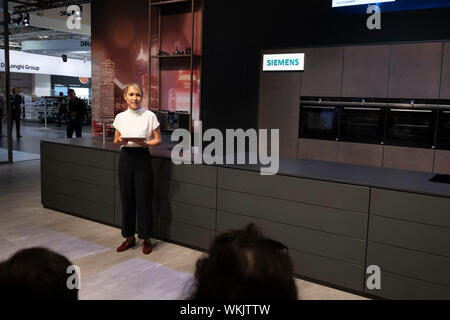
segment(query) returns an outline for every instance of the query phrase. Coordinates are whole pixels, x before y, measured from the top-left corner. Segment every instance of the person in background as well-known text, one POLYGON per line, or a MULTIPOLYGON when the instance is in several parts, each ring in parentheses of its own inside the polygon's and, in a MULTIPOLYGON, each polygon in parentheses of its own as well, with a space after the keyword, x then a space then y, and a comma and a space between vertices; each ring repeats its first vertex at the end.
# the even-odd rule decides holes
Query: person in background
POLYGON ((121 252, 135 246, 136 216, 138 228, 138 238, 144 239, 143 254, 150 254, 152 250, 151 237, 153 218, 153 183, 154 179, 150 152, 148 147, 159 145, 162 141, 159 123, 155 114, 142 106, 142 91, 138 84, 131 83, 125 86, 124 98, 128 106, 127 110, 118 114, 115 118, 113 125, 115 129, 114 143, 121 147, 118 169, 118 173, 122 208, 122 236, 126 239, 116 250, 121 252))
POLYGON ((16 126, 16 135, 19 140, 22 136, 20 131, 21 111, 21 104, 23 103, 23 99, 21 95, 17 94, 16 89, 17 88, 13 88, 12 90, 11 99, 12 119, 12 123, 15 122, 16 126))
POLYGON ((5 99, 3 93, 0 93, 0 137, 4 137, 3 133, 3 129, 2 124, 4 114, 6 114, 6 106, 5 99))
POLYGON ((242 230, 233 230, 222 234, 216 237, 209 250, 209 256, 201 258, 196 263, 195 279, 190 299, 197 300, 291 300, 297 299, 297 289, 293 276, 293 266, 287 251, 287 247, 277 241, 264 237, 254 224, 250 224, 242 230))
POLYGON ((57 102, 58 104, 58 122, 57 127, 61 127, 61 118, 64 117, 65 117, 66 111, 66 101, 63 95, 63 92, 60 92, 59 95, 57 102))
POLYGON ((67 138, 72 138, 74 131, 75 131, 77 139, 78 138, 82 137, 82 127, 83 121, 87 112, 86 104, 83 100, 77 97, 75 92, 73 89, 69 89, 68 94, 69 98, 70 98, 67 111, 68 124, 67 125, 67 138))
POLYGON ((0 264, 0 297, 4 300, 11 300, 27 302, 30 300, 78 300, 78 287, 72 278, 78 278, 79 274, 75 274, 75 271, 68 269, 72 264, 66 257, 45 248, 36 247, 21 250, 17 252, 9 259, 0 264))

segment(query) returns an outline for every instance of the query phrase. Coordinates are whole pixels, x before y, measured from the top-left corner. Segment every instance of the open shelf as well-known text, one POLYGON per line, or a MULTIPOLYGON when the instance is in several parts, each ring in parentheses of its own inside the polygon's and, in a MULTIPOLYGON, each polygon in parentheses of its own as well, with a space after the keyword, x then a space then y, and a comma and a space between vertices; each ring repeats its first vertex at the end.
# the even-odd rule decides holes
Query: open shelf
POLYGON ((190 54, 185 54, 181 55, 165 55, 151 56, 150 58, 154 59, 159 58, 180 58, 191 57, 194 55, 190 54))
POLYGON ((151 2, 150 5, 153 6, 160 6, 169 4, 178 3, 189 3, 192 1, 190 0, 170 0, 168 1, 159 1, 151 2))

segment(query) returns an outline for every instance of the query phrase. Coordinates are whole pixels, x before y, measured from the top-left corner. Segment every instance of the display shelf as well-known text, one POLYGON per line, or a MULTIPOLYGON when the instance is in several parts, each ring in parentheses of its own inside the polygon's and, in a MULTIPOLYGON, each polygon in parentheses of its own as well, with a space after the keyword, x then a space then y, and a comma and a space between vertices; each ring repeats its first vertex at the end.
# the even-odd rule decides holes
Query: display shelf
POLYGON ((150 5, 153 6, 161 6, 170 4, 179 3, 189 3, 192 1, 190 0, 170 0, 168 1, 161 1, 151 2, 150 5))
POLYGON ((162 55, 154 56, 150 56, 150 58, 155 59, 164 58, 162 59, 169 58, 189 58, 193 56, 192 54, 185 54, 181 55, 162 55))
MULTIPOLYGON (((150 109, 165 112, 187 112, 189 116, 188 129, 192 131, 192 124, 194 120, 199 120, 200 110, 200 83, 202 50, 201 45, 203 2, 192 0, 170 0, 168 1, 150 1, 150 19, 149 24, 151 41, 150 48, 150 109), (192 51, 188 54, 173 55, 174 50, 185 51, 187 47, 192 51), (166 51, 169 55, 158 55, 162 51, 166 51)), ((161 125, 162 130, 171 128, 168 121, 167 128, 161 125)))

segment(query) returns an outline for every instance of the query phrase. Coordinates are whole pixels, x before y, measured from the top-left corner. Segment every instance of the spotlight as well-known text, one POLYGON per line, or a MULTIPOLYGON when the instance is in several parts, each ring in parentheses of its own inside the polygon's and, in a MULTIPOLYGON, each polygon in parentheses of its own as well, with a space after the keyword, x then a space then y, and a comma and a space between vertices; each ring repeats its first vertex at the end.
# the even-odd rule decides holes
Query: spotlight
POLYGON ((68 57, 66 56, 68 55, 63 54, 62 57, 63 62, 67 62, 68 57))

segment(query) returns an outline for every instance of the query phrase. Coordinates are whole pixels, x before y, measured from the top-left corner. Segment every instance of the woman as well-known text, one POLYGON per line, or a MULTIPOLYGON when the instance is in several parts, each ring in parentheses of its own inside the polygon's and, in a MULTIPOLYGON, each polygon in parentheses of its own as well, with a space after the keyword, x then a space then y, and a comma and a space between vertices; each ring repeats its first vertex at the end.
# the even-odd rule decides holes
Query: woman
POLYGON ((139 239, 144 239, 143 254, 149 254, 152 250, 151 242, 152 218, 153 174, 151 158, 148 147, 158 145, 162 142, 159 123, 155 114, 141 106, 142 98, 142 91, 137 84, 132 83, 127 85, 124 91, 124 97, 129 109, 118 114, 115 119, 113 125, 116 130, 115 134, 114 143, 121 146, 121 151, 118 170, 122 209, 122 235, 126 240, 116 249, 119 253, 136 245, 135 233, 136 227, 136 214, 137 212, 138 235, 139 239))

